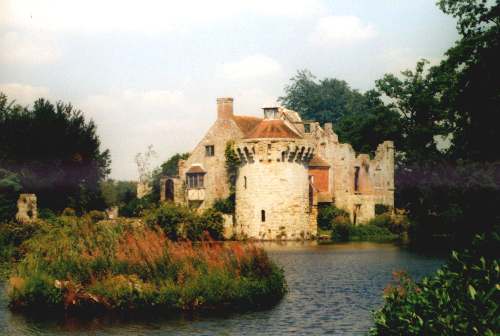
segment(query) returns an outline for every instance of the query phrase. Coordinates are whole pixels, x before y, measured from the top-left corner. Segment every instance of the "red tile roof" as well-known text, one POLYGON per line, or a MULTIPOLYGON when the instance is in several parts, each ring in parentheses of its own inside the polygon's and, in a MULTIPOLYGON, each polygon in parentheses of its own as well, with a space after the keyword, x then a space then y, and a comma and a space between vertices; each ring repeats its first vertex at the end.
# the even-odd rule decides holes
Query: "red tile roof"
POLYGON ((300 136, 287 126, 283 120, 274 120, 264 119, 252 130, 246 135, 246 138, 300 138, 300 136))
POLYGON ((242 132, 246 135, 258 125, 263 119, 258 117, 250 116, 235 116, 237 115, 233 116, 233 119, 236 123, 242 132))

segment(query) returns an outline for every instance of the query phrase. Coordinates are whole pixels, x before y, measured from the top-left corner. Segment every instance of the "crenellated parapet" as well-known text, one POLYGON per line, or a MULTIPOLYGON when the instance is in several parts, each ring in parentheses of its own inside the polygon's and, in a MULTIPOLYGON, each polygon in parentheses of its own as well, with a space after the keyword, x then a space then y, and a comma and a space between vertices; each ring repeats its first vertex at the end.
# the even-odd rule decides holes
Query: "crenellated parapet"
POLYGON ((307 164, 312 158, 315 152, 315 145, 309 141, 301 139, 280 139, 278 140, 269 139, 245 140, 238 141, 235 145, 235 149, 243 165, 244 164, 259 162, 269 163, 274 162, 307 164))

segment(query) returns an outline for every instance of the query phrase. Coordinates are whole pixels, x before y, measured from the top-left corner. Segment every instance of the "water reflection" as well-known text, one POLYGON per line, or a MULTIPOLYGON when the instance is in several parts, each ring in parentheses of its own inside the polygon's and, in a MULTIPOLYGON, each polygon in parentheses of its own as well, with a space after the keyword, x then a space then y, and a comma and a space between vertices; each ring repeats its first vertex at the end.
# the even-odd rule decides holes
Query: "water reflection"
POLYGON ((15 335, 162 335, 170 334, 179 335, 259 335, 303 334, 324 335, 340 334, 344 335, 365 333, 371 325, 371 311, 382 303, 381 295, 384 287, 391 279, 391 273, 396 270, 406 270, 416 278, 433 272, 442 262, 441 258, 418 255, 392 244, 361 243, 329 244, 318 244, 314 242, 300 242, 274 243, 259 243, 267 250, 272 258, 284 267, 290 291, 277 306, 261 311, 203 315, 145 316, 110 317, 85 319, 66 318, 57 320, 44 318, 40 316, 26 316, 12 313, 6 309, 6 300, 4 292, 0 296, 0 334, 15 335))

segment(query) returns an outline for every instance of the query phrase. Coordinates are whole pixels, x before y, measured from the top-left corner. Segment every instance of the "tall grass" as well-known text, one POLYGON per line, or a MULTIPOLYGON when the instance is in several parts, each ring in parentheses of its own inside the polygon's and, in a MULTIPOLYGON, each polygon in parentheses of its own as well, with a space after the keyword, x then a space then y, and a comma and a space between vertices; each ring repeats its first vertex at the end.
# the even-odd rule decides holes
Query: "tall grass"
POLYGON ((283 271, 270 261, 265 251, 250 244, 231 243, 225 244, 207 239, 200 242, 182 241, 176 242, 170 241, 162 228, 142 224, 136 221, 101 221, 96 223, 89 217, 63 217, 54 221, 48 228, 25 242, 26 255, 17 265, 9 282, 10 307, 21 309, 39 308, 71 311, 86 310, 125 310, 157 307, 179 310, 212 309, 229 306, 246 307, 274 302, 284 295, 286 287, 283 271))

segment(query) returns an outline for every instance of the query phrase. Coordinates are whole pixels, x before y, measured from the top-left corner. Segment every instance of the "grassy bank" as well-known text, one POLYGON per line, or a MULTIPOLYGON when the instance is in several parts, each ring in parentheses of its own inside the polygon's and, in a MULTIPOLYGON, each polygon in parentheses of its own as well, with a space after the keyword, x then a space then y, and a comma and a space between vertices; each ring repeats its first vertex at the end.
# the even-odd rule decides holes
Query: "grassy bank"
POLYGON ((283 271, 272 262, 264 251, 249 244, 230 243, 224 244, 210 240, 193 243, 189 241, 172 242, 160 226, 150 226, 138 221, 95 221, 88 217, 61 216, 50 223, 44 222, 40 224, 38 232, 22 244, 25 254, 16 266, 9 280, 8 292, 11 307, 15 309, 35 309, 69 311, 121 311, 157 308, 168 310, 193 310, 257 306, 276 302, 285 294, 286 287, 283 271))

